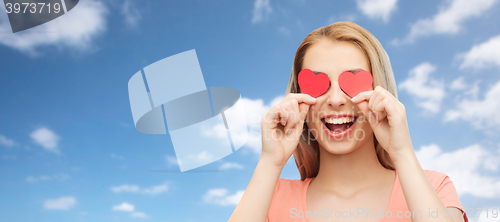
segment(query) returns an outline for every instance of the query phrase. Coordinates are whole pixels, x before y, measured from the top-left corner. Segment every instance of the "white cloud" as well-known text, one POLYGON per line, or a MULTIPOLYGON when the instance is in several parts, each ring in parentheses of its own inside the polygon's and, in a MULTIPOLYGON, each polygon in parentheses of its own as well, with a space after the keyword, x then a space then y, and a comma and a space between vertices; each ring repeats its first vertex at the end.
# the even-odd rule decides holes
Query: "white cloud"
POLYGON ((229 195, 229 191, 227 189, 221 188, 219 189, 211 189, 207 191, 207 192, 203 197, 204 201, 207 203, 215 204, 223 206, 232 205, 237 205, 243 195, 244 191, 245 190, 242 190, 238 191, 232 195, 229 195))
MULTIPOLYGON (((198 151, 190 153, 182 154, 180 155, 179 166, 179 167, 183 166, 181 167, 192 169, 191 167, 198 164, 203 163, 210 163, 216 161, 217 159, 213 153, 218 154, 212 150, 211 152, 210 152, 206 150, 201 150, 203 151, 198 151), (188 163, 183 165, 182 164, 183 162, 188 163)), ((204 130, 200 127, 200 132, 204 134, 205 136, 210 137, 214 137, 214 135, 216 139, 222 140, 221 137, 222 131, 223 133, 225 129, 222 123, 222 128, 220 129, 216 129, 216 131, 208 133, 208 132, 204 130)), ((226 137, 223 138, 226 139, 226 144, 227 142, 227 135, 226 133, 226 137)), ((221 126, 219 125, 215 125, 215 127, 221 126)), ((208 127, 205 129, 209 129, 208 127)))
POLYGON ((67 210, 73 207, 77 202, 75 198, 73 197, 60 197, 62 198, 54 199, 50 199, 45 201, 43 205, 43 206, 45 209, 56 210, 67 210))
POLYGON ((270 5, 270 0, 255 0, 254 4, 253 15, 251 22, 253 23, 257 23, 263 21, 269 17, 273 10, 271 6, 270 5))
MULTIPOLYGON (((244 144, 243 146, 250 149, 253 153, 260 154, 261 152, 261 122, 263 114, 274 105, 283 100, 284 96, 278 96, 271 101, 270 103, 266 104, 260 99, 252 100, 254 99, 242 98, 238 103, 237 101, 238 106, 244 110, 246 118, 235 118, 230 123, 233 130, 230 133, 233 144, 244 144)), ((224 142, 227 142, 227 131, 223 123, 218 124, 207 124, 208 126, 201 125, 200 130, 204 136, 212 138, 219 139, 224 142)), ((182 161, 192 162, 202 162, 206 163, 216 159, 211 153, 205 151, 182 156, 182 161)), ((175 157, 166 155, 165 160, 169 166, 176 165, 177 160, 175 157)))
MULTIPOLYGON (((240 99, 245 110, 246 120, 234 125, 244 124, 246 123, 248 127, 248 131, 235 131, 231 132, 231 137, 233 141, 239 140, 241 142, 246 139, 245 146, 249 148, 256 153, 260 154, 262 149, 261 144, 262 144, 261 137, 261 121, 264 113, 273 106, 283 100, 284 96, 278 96, 273 99, 270 103, 266 104, 260 99, 253 100, 253 99, 244 98, 240 99)), ((225 140, 227 137, 227 133, 224 124, 214 125, 211 129, 202 129, 202 132, 207 136, 214 137, 225 140)), ((171 163, 172 166, 177 160, 173 157, 167 156, 167 163, 171 163)), ((196 156, 191 159, 202 158, 196 156)), ((235 127, 240 129, 244 127, 242 127, 235 127)))
POLYGON ((26 178, 26 182, 35 183, 43 181, 52 180, 57 180, 64 181, 70 178, 67 174, 55 174, 57 175, 49 176, 42 175, 38 176, 29 176, 26 178))
POLYGON ((486 12, 497 0, 477 0, 473 1, 469 0, 448 0, 447 3, 450 3, 445 7, 441 7, 438 13, 431 18, 420 19, 412 25, 410 32, 404 40, 394 39, 393 44, 410 43, 414 42, 417 38, 437 34, 457 34, 462 28, 462 23, 471 18, 480 16, 486 12))
POLYGON ((491 66, 500 66, 500 35, 491 38, 485 42, 473 46, 468 52, 460 54, 456 57, 463 60, 462 64, 460 66, 461 69, 467 68, 471 68, 478 69, 485 68, 491 66))
POLYGON ((457 90, 463 90, 467 88, 468 86, 463 77, 459 77, 453 81, 450 86, 450 89, 457 90))
POLYGON ((479 129, 492 128, 500 128, 500 115, 498 115, 497 111, 500 110, 500 100, 497 98, 500 98, 500 80, 488 90, 482 100, 474 97, 470 98, 464 98, 457 102, 455 108, 448 111, 447 110, 444 121, 453 121, 461 119, 462 120, 468 121, 474 126, 479 129))
POLYGON ((398 0, 357 0, 357 6, 360 11, 364 14, 370 18, 375 19, 381 19, 385 22, 388 22, 392 13, 396 10, 396 8, 398 0))
POLYGON ((134 4, 134 0, 125 0, 123 3, 123 4, 120 11, 123 16, 124 16, 126 24, 130 27, 136 27, 138 23, 142 17, 138 9, 137 10, 137 5, 134 4))
POLYGON ((243 169, 243 166, 237 163, 227 162, 220 165, 219 169, 221 170, 236 169, 243 169))
MULTIPOLYGON (((38 49, 44 46, 52 46, 60 49, 64 47, 75 49, 79 51, 85 51, 92 48, 92 40, 97 36, 106 30, 106 17, 108 10, 105 4, 98 0, 88 0, 84 1, 80 1, 76 7, 64 15, 41 25, 16 33, 12 33, 9 21, 6 13, 0 13, 0 32, 2 32, 2 36, 0 39, 0 44, 10 47, 33 56, 40 54, 38 49)), ((5 10, 4 5, 0 3, 0 11, 5 10)))
POLYGON ((410 95, 412 95, 417 105, 433 113, 437 113, 440 109, 441 102, 445 95, 444 84, 442 81, 438 81, 432 78, 430 78, 430 74, 434 73, 436 69, 432 64, 425 62, 415 67, 409 71, 409 77, 399 85, 399 89, 407 91, 410 95))
POLYGON ((469 96, 471 97, 469 98, 472 98, 477 99, 478 97, 479 91, 480 93, 480 89, 479 85, 480 81, 476 81, 473 86, 471 86, 468 90, 464 90, 464 95, 469 96))
POLYGON ((161 193, 168 191, 168 184, 166 183, 159 185, 148 188, 146 188, 142 190, 142 193, 149 194, 153 195, 161 193))
POLYGON ((148 217, 145 213, 141 212, 134 212, 130 215, 133 217, 142 218, 146 218, 148 217))
POLYGON ((447 174, 453 182, 459 195, 469 194, 477 197, 488 198, 500 198, 500 178, 480 173, 485 171, 496 172, 500 164, 500 149, 494 153, 487 150, 478 144, 472 145, 468 147, 448 152, 443 152, 439 146, 432 144, 427 146, 422 146, 420 150, 416 151, 416 154, 422 167, 425 169, 435 170, 447 174))
POLYGON ((111 187, 111 191, 115 193, 129 192, 130 193, 140 193, 154 195, 162 193, 168 191, 168 184, 166 181, 165 183, 147 188, 143 188, 142 190, 139 186, 135 185, 128 185, 128 184, 117 186, 111 187))
POLYGON ((135 193, 140 191, 140 190, 139 186, 135 185, 123 185, 119 186, 111 187, 111 191, 115 193, 128 192, 130 192, 135 193))
POLYGON ((10 148, 11 147, 12 147, 17 144, 12 140, 2 135, 0 135, 0 145, 2 145, 10 148))
POLYGON ((272 101, 267 104, 265 104, 263 100, 259 99, 254 99, 256 100, 246 98, 242 98, 243 103, 244 105, 247 118, 247 123, 249 128, 247 141, 244 146, 246 146, 256 153, 260 155, 262 147, 261 134, 261 121, 263 116, 265 112, 283 100, 285 98, 282 96, 276 96, 272 101))
POLYGON ((116 211, 120 211, 133 212, 135 210, 135 206, 126 202, 124 202, 119 205, 114 206, 113 205, 112 210, 116 211))
POLYGON ((43 127, 39 128, 31 133, 30 136, 37 144, 42 146, 45 150, 58 154, 60 153, 60 151, 58 147, 58 142, 60 139, 60 137, 52 131, 47 128, 43 127))
POLYGON ((141 218, 147 218, 148 216, 148 215, 142 212, 139 212, 135 211, 135 206, 131 204, 126 202, 123 202, 119 205, 114 206, 113 205, 112 210, 116 211, 131 212, 130 216, 132 217, 141 218))

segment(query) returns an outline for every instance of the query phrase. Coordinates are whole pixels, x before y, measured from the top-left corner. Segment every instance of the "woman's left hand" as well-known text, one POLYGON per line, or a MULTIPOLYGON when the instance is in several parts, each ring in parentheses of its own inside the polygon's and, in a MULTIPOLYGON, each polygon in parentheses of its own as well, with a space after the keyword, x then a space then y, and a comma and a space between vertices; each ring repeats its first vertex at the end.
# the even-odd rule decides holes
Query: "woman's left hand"
POLYGON ((413 149, 407 123, 405 106, 399 101, 389 92, 381 86, 377 86, 373 91, 366 91, 360 93, 352 99, 353 103, 357 104, 359 108, 369 123, 379 143, 389 154, 393 160, 400 154, 409 151, 413 151, 413 149))

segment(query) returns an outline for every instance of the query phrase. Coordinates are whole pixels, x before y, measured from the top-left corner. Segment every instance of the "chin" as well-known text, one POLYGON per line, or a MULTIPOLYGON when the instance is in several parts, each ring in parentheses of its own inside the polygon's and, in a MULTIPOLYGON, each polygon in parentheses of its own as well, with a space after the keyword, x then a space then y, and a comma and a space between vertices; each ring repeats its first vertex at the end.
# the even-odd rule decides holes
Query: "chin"
POLYGON ((328 153, 337 155, 341 155, 348 154, 356 150, 357 147, 355 142, 350 141, 342 142, 333 142, 327 141, 325 145, 323 141, 321 142, 318 141, 320 145, 320 149, 325 149, 328 153))

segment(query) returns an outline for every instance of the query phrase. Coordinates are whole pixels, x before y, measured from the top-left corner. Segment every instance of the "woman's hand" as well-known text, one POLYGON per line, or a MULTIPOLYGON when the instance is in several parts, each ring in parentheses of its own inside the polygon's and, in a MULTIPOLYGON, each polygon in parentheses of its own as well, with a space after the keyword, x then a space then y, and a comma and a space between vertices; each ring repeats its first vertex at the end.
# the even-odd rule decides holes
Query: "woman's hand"
POLYGON ((316 104, 316 99, 306 94, 290 93, 278 104, 267 111, 264 115, 261 123, 262 137, 262 154, 261 158, 265 158, 270 159, 275 166, 282 167, 284 166, 296 148, 303 129, 304 121, 307 115, 310 105, 316 104))
POLYGON ((389 154, 393 160, 400 154, 407 151, 413 151, 411 140, 407 124, 406 113, 404 105, 399 101, 389 92, 379 85, 372 91, 368 91, 360 93, 352 99, 352 102, 356 103, 363 114, 369 123, 374 132, 375 136, 380 144, 389 154))
POLYGON ((274 193, 283 167, 297 146, 309 108, 309 106, 316 103, 316 99, 306 94, 297 94, 289 93, 281 102, 270 109, 265 113, 261 122, 262 136, 262 154, 251 180, 233 213, 228 221, 260 221, 264 222, 267 218, 274 193))

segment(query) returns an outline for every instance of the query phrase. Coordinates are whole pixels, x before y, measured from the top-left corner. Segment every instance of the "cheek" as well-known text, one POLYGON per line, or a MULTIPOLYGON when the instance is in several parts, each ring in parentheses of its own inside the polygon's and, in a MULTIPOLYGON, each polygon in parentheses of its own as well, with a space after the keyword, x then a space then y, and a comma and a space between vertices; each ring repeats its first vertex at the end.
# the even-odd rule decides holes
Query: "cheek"
POLYGON ((319 117, 321 113, 320 108, 321 106, 317 104, 313 105, 311 105, 308 112, 308 116, 307 117, 308 123, 315 123, 319 121, 320 121, 319 117))

